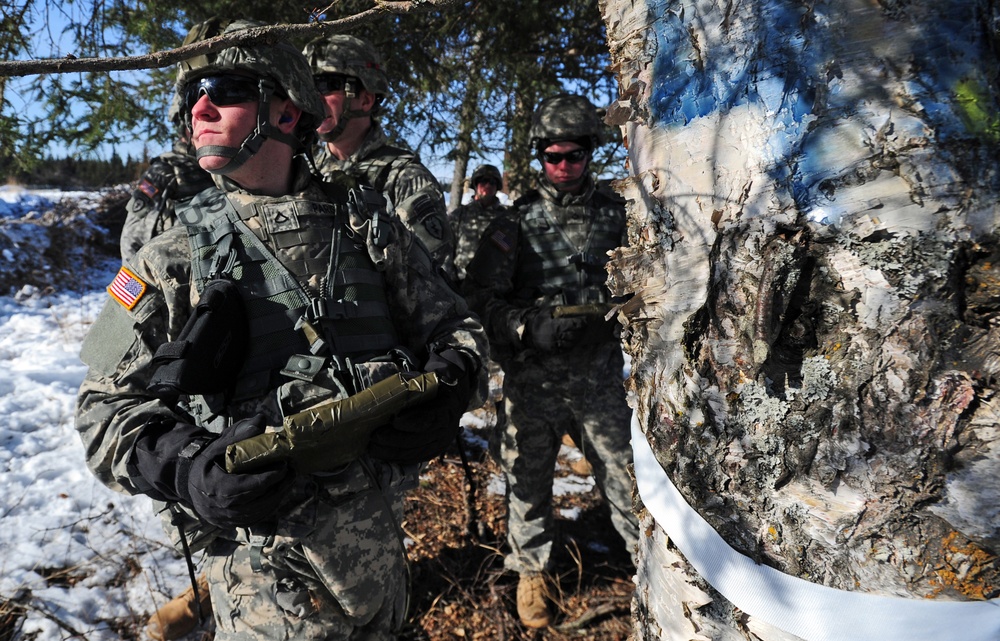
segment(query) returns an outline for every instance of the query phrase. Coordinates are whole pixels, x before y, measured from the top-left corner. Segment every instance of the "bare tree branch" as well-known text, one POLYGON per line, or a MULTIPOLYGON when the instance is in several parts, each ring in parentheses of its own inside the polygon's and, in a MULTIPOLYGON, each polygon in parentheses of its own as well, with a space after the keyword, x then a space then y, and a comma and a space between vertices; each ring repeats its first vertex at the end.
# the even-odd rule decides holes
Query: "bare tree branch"
POLYGON ((136 56, 100 58, 75 58, 71 54, 64 58, 51 59, 0 61, 0 77, 16 77, 40 74, 91 71, 116 71, 165 67, 188 58, 217 51, 232 46, 263 43, 270 44, 283 39, 302 36, 312 37, 344 31, 352 27, 372 21, 382 15, 390 13, 408 13, 421 10, 442 9, 458 4, 461 0, 374 0, 375 6, 352 16, 336 20, 301 24, 284 24, 253 28, 234 34, 226 34, 178 48, 136 56))

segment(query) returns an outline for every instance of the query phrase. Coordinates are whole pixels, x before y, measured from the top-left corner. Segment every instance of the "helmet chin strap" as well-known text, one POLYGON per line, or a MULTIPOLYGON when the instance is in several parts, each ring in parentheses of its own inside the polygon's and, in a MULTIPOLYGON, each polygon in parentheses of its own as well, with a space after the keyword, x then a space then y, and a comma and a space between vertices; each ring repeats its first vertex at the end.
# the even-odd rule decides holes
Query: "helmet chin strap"
MULTIPOLYGON (((323 142, 328 143, 335 142, 345 131, 349 121, 353 118, 362 117, 371 115, 371 110, 355 110, 349 109, 350 100, 345 101, 345 105, 338 119, 337 125, 330 131, 322 134, 318 134, 318 138, 323 142)), ((346 94, 349 99, 355 97, 354 92, 350 92, 346 94)))
POLYGON ((239 147, 234 147, 218 145, 209 145, 198 149, 195 156, 199 159, 210 156, 230 158, 230 161, 220 168, 209 170, 211 174, 227 175, 244 165, 251 157, 257 153, 265 141, 269 138, 288 145, 294 149, 298 149, 301 145, 298 139, 291 135, 285 133, 270 123, 270 102, 275 90, 275 86, 272 81, 262 78, 259 82, 259 99, 257 113, 257 123, 255 128, 243 141, 239 147))

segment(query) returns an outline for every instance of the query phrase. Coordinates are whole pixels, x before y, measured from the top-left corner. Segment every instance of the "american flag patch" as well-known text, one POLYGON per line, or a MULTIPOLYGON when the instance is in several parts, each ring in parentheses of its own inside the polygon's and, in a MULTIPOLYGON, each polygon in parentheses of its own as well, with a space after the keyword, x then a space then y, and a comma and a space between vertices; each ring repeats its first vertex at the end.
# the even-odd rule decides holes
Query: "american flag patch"
POLYGON ((146 284, 133 274, 130 270, 123 266, 107 289, 110 295, 127 309, 131 310, 142 296, 146 289, 146 284))
POLYGON ((512 249, 511 243, 506 236, 501 230, 496 230, 490 237, 491 241, 501 250, 506 253, 512 249))
POLYGON ((153 183, 148 180, 143 179, 138 186, 138 190, 142 192, 151 199, 155 197, 159 190, 153 183))

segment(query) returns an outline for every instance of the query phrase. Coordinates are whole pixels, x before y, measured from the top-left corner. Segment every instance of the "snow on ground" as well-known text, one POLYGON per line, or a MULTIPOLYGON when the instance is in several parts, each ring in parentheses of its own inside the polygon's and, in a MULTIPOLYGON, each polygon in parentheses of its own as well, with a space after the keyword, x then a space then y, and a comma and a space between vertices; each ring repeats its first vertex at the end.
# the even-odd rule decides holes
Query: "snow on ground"
POLYGON ((131 615, 142 616, 168 595, 182 589, 186 569, 166 540, 148 499, 128 497, 104 488, 86 468, 81 442, 74 428, 75 395, 86 369, 77 356, 84 336, 107 296, 102 289, 114 274, 115 264, 86 275, 94 290, 82 295, 62 294, 45 297, 26 287, 17 296, 0 298, 0 411, 0 588, 0 600, 14 600, 28 609, 20 632, 26 637, 42 640, 65 639, 76 633, 92 641, 120 639, 120 635, 106 622, 131 615))
MULTIPOLYGON (((0 298, 0 458, 0 606, 11 600, 26 610, 20 629, 21 636, 39 641, 85 638, 89 641, 111 641, 122 638, 115 628, 116 620, 132 617, 142 620, 189 584, 186 564, 170 544, 147 498, 118 494, 100 484, 86 467, 82 444, 74 428, 75 395, 86 369, 78 357, 83 338, 107 297, 104 288, 114 275, 118 263, 112 262, 74 278, 87 285, 84 292, 44 295, 28 285, 13 295, 0 298)), ((0 218, 22 217, 33 211, 43 211, 60 198, 73 197, 97 203, 98 195, 87 192, 37 191, 0 187, 0 218)), ((590 491, 593 481, 571 476, 557 482, 556 493, 590 491)), ((503 494, 504 482, 500 477, 490 484, 491 490, 503 494)), ((471 413, 465 420, 476 432, 481 426, 471 413)))
POLYGON ((3 184, 0 188, 0 218, 14 218, 26 216, 33 212, 39 214, 46 209, 51 208, 54 203, 64 199, 77 199, 89 203, 97 203, 100 199, 99 192, 85 191, 63 191, 56 189, 26 189, 22 187, 3 184))

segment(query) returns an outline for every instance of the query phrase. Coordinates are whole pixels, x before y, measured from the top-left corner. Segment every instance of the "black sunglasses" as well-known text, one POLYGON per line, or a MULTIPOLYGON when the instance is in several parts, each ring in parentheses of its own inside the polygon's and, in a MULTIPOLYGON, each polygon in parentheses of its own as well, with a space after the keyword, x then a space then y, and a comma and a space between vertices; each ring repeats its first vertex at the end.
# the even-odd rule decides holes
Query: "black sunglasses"
POLYGON ((541 152, 540 155, 543 161, 548 164, 557 165, 565 160, 572 164, 576 164, 581 162, 589 156, 589 150, 585 149, 578 149, 564 153, 548 152, 541 152))
POLYGON ((321 74, 313 76, 314 84, 318 92, 324 94, 342 91, 353 82, 346 75, 329 73, 330 74, 321 74))
POLYGON ((215 75, 204 77, 189 83, 185 86, 183 94, 184 105, 189 112, 202 95, 207 95, 212 103, 217 106, 226 106, 257 101, 260 96, 260 88, 257 80, 241 76, 229 75, 215 75))

